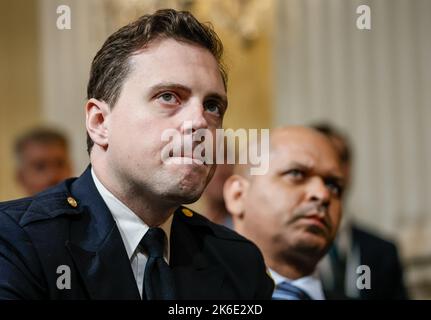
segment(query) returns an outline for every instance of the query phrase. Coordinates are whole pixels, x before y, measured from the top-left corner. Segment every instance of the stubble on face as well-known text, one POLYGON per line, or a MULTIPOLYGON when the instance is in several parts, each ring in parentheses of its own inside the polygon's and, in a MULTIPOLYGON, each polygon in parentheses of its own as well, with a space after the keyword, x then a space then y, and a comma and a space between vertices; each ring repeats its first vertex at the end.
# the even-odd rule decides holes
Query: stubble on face
MULTIPOLYGON (((216 93, 225 96, 224 86, 216 60, 209 51, 203 48, 169 39, 162 39, 153 43, 132 57, 131 71, 123 86, 118 102, 112 112, 110 145, 108 149, 111 167, 117 171, 117 177, 123 181, 123 189, 129 190, 131 194, 137 196, 146 194, 159 201, 166 201, 179 204, 193 202, 199 198, 215 169, 212 165, 180 165, 164 163, 161 158, 161 152, 166 143, 160 140, 165 129, 181 130, 182 122, 192 120, 200 112, 197 107, 208 95, 216 93), (171 94, 181 102, 174 106, 164 102, 160 96, 165 93, 171 94), (149 88, 158 88, 156 93, 149 88)), ((221 120, 209 120, 207 129, 214 130, 221 125, 221 120)), ((207 117, 206 113, 201 117, 207 117)))

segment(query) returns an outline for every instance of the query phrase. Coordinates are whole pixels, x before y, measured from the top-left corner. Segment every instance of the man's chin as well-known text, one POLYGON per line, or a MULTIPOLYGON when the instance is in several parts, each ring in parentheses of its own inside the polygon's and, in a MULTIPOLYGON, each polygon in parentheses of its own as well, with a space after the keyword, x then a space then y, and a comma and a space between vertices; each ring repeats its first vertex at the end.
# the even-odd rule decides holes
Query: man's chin
POLYGON ((204 164, 203 165, 192 163, 194 164, 169 164, 166 166, 167 172, 169 172, 172 179, 176 179, 173 177, 176 177, 177 181, 185 181, 186 183, 195 184, 195 185, 200 183, 200 181, 207 179, 211 167, 204 164))
POLYGON ((169 198, 174 199, 179 203, 188 204, 195 202, 199 199, 213 174, 215 167, 204 165, 172 165, 169 170, 171 171, 171 179, 170 183, 175 183, 176 187, 171 187, 169 194, 169 198))
POLYGON ((199 168, 203 169, 208 167, 208 165, 203 162, 203 161, 199 159, 195 159, 187 157, 171 157, 164 160, 164 164, 168 166, 170 166, 177 169, 180 168, 188 168, 192 167, 195 169, 199 168))
POLYGON ((298 238, 297 247, 298 247, 305 252, 311 253, 315 255, 322 255, 326 252, 328 247, 329 247, 330 243, 327 238, 320 234, 311 233, 306 231, 302 236, 299 240, 298 238))
POLYGON ((200 199, 201 194, 197 195, 199 196, 189 197, 184 199, 182 203, 185 204, 190 204, 195 202, 200 199))
POLYGON ((168 196, 169 200, 176 203, 183 204, 188 204, 196 202, 200 197, 203 192, 204 191, 198 192, 195 190, 192 191, 178 190, 178 192, 174 191, 169 195, 168 196))
MULTIPOLYGON (((171 196, 181 201, 181 203, 186 204, 192 203, 198 200, 201 196, 206 186, 206 182, 207 176, 203 176, 198 179, 187 179, 187 177, 181 180, 177 188, 171 190, 171 196)), ((195 178, 197 177, 192 177, 195 178)))

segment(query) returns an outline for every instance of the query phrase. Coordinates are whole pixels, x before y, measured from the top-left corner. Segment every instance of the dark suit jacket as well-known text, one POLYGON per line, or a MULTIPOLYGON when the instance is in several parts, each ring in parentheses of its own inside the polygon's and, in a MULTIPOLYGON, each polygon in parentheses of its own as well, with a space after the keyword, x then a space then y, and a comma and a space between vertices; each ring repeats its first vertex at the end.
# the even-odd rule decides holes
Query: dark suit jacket
MULTIPOLYGON (((359 299, 365 300, 382 299, 406 299, 408 298, 404 284, 402 267, 395 244, 389 241, 383 239, 361 228, 353 223, 349 228, 351 240, 351 250, 359 248, 359 265, 366 265, 370 268, 371 274, 371 289, 365 289, 359 290, 359 299)), ((346 296, 345 290, 337 289, 343 287, 345 279, 342 277, 337 277, 335 281, 342 281, 342 284, 328 283, 323 283, 327 299, 352 299, 346 296)), ((345 277, 349 274, 355 274, 357 266, 349 266, 354 268, 354 270, 346 270, 345 277)), ((332 273, 337 272, 336 266, 332 265, 332 273)), ((331 264, 336 263, 331 259, 331 264)))
POLYGON ((379 237, 356 226, 352 226, 352 233, 353 245, 359 246, 360 258, 360 263, 369 266, 371 271, 371 290, 360 290, 361 299, 407 299, 407 295, 403 280, 403 274, 402 267, 395 244, 379 237))
MULTIPOLYGON (((34 197, 0 203, 0 299, 140 299, 138 290, 128 257, 118 229, 113 218, 95 186, 89 168, 81 177, 70 179, 34 197), (57 280, 66 273, 57 268, 64 265, 70 268, 71 289, 58 289, 57 280), (76 199, 78 206, 74 207, 67 202, 68 196, 76 199)), ((212 223, 205 218, 195 213, 192 217, 185 216, 179 209, 175 212, 171 232, 171 253, 170 262, 175 278, 179 299, 270 299, 273 289, 273 283, 267 274, 261 253, 254 244, 229 229, 212 223)))

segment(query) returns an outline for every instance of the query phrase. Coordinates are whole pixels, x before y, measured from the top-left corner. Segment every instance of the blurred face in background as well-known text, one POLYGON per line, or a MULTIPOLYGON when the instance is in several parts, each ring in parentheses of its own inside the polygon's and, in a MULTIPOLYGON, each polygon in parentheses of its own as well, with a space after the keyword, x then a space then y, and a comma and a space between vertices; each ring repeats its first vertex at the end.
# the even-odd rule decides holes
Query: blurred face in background
POLYGON ((28 195, 33 195, 42 191, 54 185, 71 176, 72 174, 71 162, 69 158, 67 147, 60 143, 48 143, 33 141, 28 141, 23 147, 19 156, 19 165, 17 173, 17 180, 28 195))
POLYGON ((337 153, 330 141, 323 135, 311 129, 303 128, 276 129, 271 135, 271 146, 269 171, 266 175, 243 177, 235 175, 230 178, 225 186, 225 197, 229 211, 233 214, 235 229, 242 234, 256 243, 262 251, 268 263, 275 260, 280 261, 289 256, 304 257, 312 257, 317 260, 323 256, 335 237, 341 216, 341 198, 343 187, 343 173, 337 153))

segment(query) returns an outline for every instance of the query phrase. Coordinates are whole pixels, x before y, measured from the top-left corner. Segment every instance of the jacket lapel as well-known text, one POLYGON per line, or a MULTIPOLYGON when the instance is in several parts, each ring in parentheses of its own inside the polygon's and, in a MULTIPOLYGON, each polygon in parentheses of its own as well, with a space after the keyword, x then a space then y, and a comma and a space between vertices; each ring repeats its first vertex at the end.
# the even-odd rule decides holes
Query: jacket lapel
MULTIPOLYGON (((119 231, 112 216, 94 184, 91 174, 91 167, 88 167, 82 176, 71 184, 70 193, 78 202, 78 209, 82 213, 71 223, 70 236, 66 246, 72 257, 90 299, 116 299, 139 300, 140 296, 129 260, 119 231)), ((223 296, 222 291, 225 274, 224 269, 210 261, 208 255, 213 250, 210 245, 198 237, 196 233, 204 226, 192 226, 193 222, 187 220, 178 209, 175 213, 171 233, 171 250, 170 264, 174 274, 179 299, 216 299, 223 296)))
POLYGON ((216 265, 211 265, 209 259, 204 253, 208 253, 208 248, 203 247, 207 245, 196 238, 195 233, 199 230, 191 230, 187 223, 181 220, 184 218, 179 216, 183 213, 177 211, 174 216, 171 234, 171 255, 170 264, 172 268, 177 286, 178 299, 215 299, 219 298, 225 275, 223 269, 216 265))
POLYGON ((84 174, 71 185, 71 194, 78 201, 79 209, 83 211, 79 218, 71 223, 70 239, 66 244, 91 299, 140 299, 139 293, 127 254, 121 236, 113 218, 94 184, 91 173, 89 166, 84 174))

